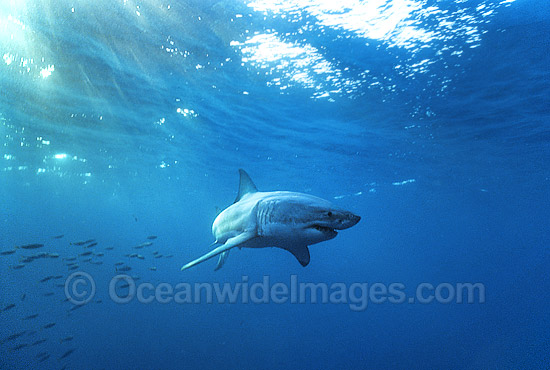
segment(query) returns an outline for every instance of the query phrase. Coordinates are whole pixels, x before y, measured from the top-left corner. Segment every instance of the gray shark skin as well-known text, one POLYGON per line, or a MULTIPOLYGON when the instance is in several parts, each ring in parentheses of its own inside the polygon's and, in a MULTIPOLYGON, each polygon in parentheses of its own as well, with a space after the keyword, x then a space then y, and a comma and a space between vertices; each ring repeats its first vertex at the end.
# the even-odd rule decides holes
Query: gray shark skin
POLYGON ((216 240, 211 246, 218 246, 208 253, 182 267, 182 271, 209 259, 219 255, 216 271, 222 267, 226 260, 230 249, 235 247, 242 248, 254 248, 277 247, 288 251, 293 254, 303 267, 307 266, 310 261, 309 245, 332 239, 337 236, 337 231, 349 228, 355 225, 360 221, 360 217, 348 211, 338 208, 328 201, 308 194, 287 191, 259 192, 246 172, 240 168, 240 182, 238 195, 234 203, 219 214, 212 225, 212 232, 216 240))

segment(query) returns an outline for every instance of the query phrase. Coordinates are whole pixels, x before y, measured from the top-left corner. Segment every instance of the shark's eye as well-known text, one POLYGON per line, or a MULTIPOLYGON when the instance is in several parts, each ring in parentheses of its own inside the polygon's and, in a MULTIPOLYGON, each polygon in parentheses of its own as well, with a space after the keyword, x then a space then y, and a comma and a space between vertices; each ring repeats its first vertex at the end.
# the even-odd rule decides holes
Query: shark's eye
POLYGON ((332 212, 330 211, 327 212, 328 217, 332 217, 332 212))

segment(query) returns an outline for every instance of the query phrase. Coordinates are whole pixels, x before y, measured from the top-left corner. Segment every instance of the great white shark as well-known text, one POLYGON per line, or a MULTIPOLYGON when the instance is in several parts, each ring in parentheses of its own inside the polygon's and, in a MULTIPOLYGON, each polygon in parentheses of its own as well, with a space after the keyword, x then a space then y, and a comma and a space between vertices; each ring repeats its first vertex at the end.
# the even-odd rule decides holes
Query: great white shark
POLYGON ((348 211, 338 208, 329 201, 304 193, 284 191, 260 192, 247 173, 239 168, 240 178, 239 190, 235 202, 219 214, 213 222, 212 231, 215 241, 211 246, 216 248, 195 260, 183 266, 182 271, 218 255, 220 256, 215 271, 222 267, 226 260, 230 249, 237 247, 255 248, 276 247, 286 250, 293 254, 302 266, 307 266, 310 261, 309 245, 332 239, 337 236, 337 231, 349 228, 355 225, 360 221, 360 217, 348 211))

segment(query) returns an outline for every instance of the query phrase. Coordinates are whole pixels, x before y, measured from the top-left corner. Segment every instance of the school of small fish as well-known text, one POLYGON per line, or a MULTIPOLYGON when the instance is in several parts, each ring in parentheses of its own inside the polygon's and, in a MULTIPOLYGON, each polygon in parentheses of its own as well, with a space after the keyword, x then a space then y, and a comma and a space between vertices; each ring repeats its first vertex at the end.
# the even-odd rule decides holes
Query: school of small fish
MULTIPOLYGON (((0 349, 11 351, 28 351, 21 355, 36 361, 34 368, 43 368, 46 361, 66 362, 70 360, 72 354, 78 351, 77 347, 63 348, 69 343, 73 343, 74 336, 64 334, 61 338, 56 340, 51 339, 56 333, 57 322, 47 321, 47 315, 40 313, 29 313, 28 306, 32 304, 27 302, 35 296, 63 298, 60 303, 72 305, 66 309, 68 318, 78 309, 82 308, 92 302, 82 305, 74 305, 70 303, 64 292, 65 284, 61 283, 75 270, 83 269, 85 264, 97 266, 113 259, 115 247, 108 246, 99 251, 100 243, 94 239, 89 239, 70 242, 66 248, 59 248, 54 252, 46 251, 61 243, 65 234, 51 236, 52 242, 24 244, 19 245, 9 249, 0 250, 0 268, 7 266, 11 274, 22 274, 26 272, 17 270, 33 268, 36 261, 43 260, 57 260, 56 264, 61 263, 68 271, 64 274, 54 274, 45 276, 37 281, 42 293, 21 292, 20 301, 3 304, 0 308, 1 319, 8 319, 16 323, 13 327, 18 330, 0 339, 0 349), (47 343, 54 343, 59 350, 58 355, 43 349, 52 347, 47 343), (68 254, 63 257, 62 250, 68 254)), ((146 253, 126 253, 123 260, 112 262, 113 274, 131 271, 130 260, 146 261, 146 253)), ((158 237, 154 235, 148 235, 146 241, 129 248, 147 250, 158 237)), ((158 251, 153 251, 150 256, 155 259, 163 257, 158 251)), ((156 271, 156 266, 148 266, 149 271, 156 271)), ((123 284, 117 287, 121 289, 128 288, 127 284, 123 284)), ((61 369, 68 369, 68 363, 63 363, 61 369)), ((95 304, 102 304, 102 299, 95 299, 95 304)), ((134 280, 138 280, 140 276, 133 276, 134 280)), ((166 255, 165 258, 170 258, 174 255, 166 255)), ((39 269, 43 270, 44 266, 40 264, 39 269)))

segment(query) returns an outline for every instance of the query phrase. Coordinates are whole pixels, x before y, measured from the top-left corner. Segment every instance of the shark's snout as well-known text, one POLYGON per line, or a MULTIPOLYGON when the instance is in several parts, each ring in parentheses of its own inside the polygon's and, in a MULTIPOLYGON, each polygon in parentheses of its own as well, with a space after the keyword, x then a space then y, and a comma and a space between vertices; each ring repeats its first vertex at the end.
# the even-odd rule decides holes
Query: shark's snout
POLYGON ((337 226, 336 228, 341 230, 349 228, 357 224, 361 219, 361 217, 350 212, 346 212, 345 217, 344 217, 340 220, 340 224, 338 228, 337 226))
POLYGON ((342 230, 347 229, 355 225, 360 221, 361 217, 347 211, 337 210, 332 210, 324 213, 325 217, 308 225, 308 227, 313 227, 319 230, 332 233, 336 235, 336 230, 342 230))

